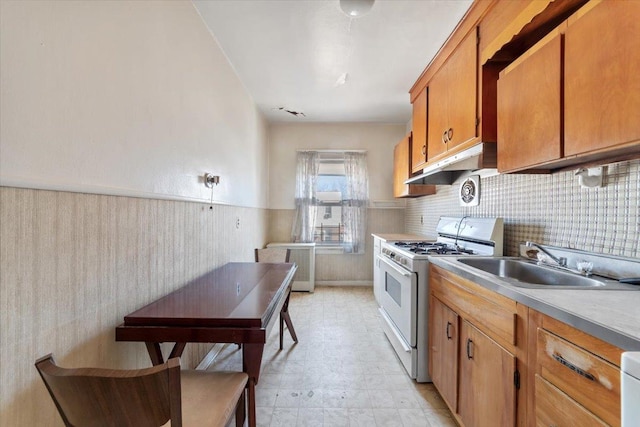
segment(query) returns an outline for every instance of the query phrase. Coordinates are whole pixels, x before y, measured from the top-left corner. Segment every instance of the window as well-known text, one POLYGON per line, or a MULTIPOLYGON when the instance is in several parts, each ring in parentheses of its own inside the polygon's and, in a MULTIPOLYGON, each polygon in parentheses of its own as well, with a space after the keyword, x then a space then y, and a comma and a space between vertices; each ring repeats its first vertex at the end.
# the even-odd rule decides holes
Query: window
POLYGON ((321 155, 318 167, 318 176, 316 182, 316 204, 318 208, 315 222, 314 241, 319 244, 332 244, 344 242, 344 226, 342 214, 343 195, 346 194, 347 187, 344 164, 344 156, 340 155, 337 159, 335 155, 330 157, 321 155))
POLYGON ((321 245, 342 245, 346 252, 364 253, 366 218, 366 211, 368 204, 368 180, 366 164, 366 153, 358 152, 298 152, 298 160, 296 178, 296 215, 292 230, 292 242, 315 242, 321 245))

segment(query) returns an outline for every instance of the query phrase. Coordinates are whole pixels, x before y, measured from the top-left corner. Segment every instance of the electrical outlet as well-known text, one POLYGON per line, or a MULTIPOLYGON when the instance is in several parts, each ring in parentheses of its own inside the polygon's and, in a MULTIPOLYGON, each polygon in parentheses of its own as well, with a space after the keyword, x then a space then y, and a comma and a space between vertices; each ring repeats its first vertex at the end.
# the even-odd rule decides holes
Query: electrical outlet
POLYGON ((238 216, 236 219, 236 224, 235 222, 236 229, 239 229, 240 227, 240 219, 238 216))
POLYGON ((421 225, 424 225, 424 218, 422 214, 420 220, 421 225))

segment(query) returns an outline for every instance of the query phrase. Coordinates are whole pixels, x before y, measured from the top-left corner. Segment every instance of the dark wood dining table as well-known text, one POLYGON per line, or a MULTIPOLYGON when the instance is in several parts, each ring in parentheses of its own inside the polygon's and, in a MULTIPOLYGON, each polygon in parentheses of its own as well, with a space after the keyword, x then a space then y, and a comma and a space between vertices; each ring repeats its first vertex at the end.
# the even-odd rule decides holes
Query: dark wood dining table
POLYGON ((145 342, 151 361, 155 365, 164 363, 160 343, 168 342, 175 343, 169 357, 179 357, 188 343, 229 343, 242 344, 243 370, 248 374, 247 393, 248 420, 250 426, 256 426, 255 401, 255 387, 258 382, 263 351, 268 336, 288 296, 297 265, 290 263, 229 263, 197 278, 171 293, 125 316, 124 323, 116 327, 116 341, 136 341, 145 342))

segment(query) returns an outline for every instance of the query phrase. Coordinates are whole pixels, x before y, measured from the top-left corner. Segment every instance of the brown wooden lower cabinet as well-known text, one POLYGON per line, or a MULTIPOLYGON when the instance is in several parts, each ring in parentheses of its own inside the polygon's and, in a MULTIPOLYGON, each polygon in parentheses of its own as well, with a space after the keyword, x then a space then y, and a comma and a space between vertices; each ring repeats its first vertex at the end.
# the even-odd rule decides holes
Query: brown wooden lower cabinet
POLYGON ((465 426, 515 426, 516 412, 516 387, 514 383, 514 374, 516 370, 516 357, 504 349, 493 340, 465 320, 461 324, 460 341, 459 414, 465 426))
MULTIPOLYGON (((463 426, 502 427, 515 426, 518 412, 516 404, 519 392, 516 379, 519 375, 517 357, 518 345, 527 343, 525 327, 515 328, 518 320, 515 302, 431 264, 429 277, 430 283, 429 361, 432 380, 458 422, 463 426), (516 330, 524 331, 520 341, 516 339, 516 330)), ((517 425, 525 425, 526 417, 522 416, 517 425)))
POLYGON ((536 426, 540 427, 557 426, 555 427, 596 426, 606 427, 605 423, 559 389, 536 374, 535 380, 536 418, 536 426))
POLYGON ((620 426, 620 363, 623 350, 565 323, 525 306, 431 263, 429 273, 430 300, 429 329, 429 372, 435 385, 459 424, 466 427, 485 426, 541 426, 620 426))
POLYGON ((458 383, 458 354, 459 330, 458 315, 452 310, 435 297, 431 297, 430 322, 430 337, 431 341, 430 350, 431 354, 430 363, 432 367, 431 373, 432 381, 439 391, 444 400, 453 411, 457 411, 458 383))
POLYGON ((535 387, 536 425, 620 426, 620 416, 620 363, 622 350, 555 319, 540 313, 533 312, 535 321, 530 325, 530 333, 536 332, 535 367, 536 374, 535 387), (550 408, 548 393, 554 393, 553 404, 555 409, 550 408))

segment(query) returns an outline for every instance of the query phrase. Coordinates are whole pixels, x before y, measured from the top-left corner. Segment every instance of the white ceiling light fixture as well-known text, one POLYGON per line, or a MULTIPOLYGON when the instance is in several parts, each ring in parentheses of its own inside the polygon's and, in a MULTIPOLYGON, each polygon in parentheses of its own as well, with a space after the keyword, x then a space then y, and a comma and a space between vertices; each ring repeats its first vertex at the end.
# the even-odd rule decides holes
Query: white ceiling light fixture
POLYGON ((375 0, 339 0, 341 10, 349 17, 357 17, 361 16, 365 14, 371 9, 373 5, 375 0))

